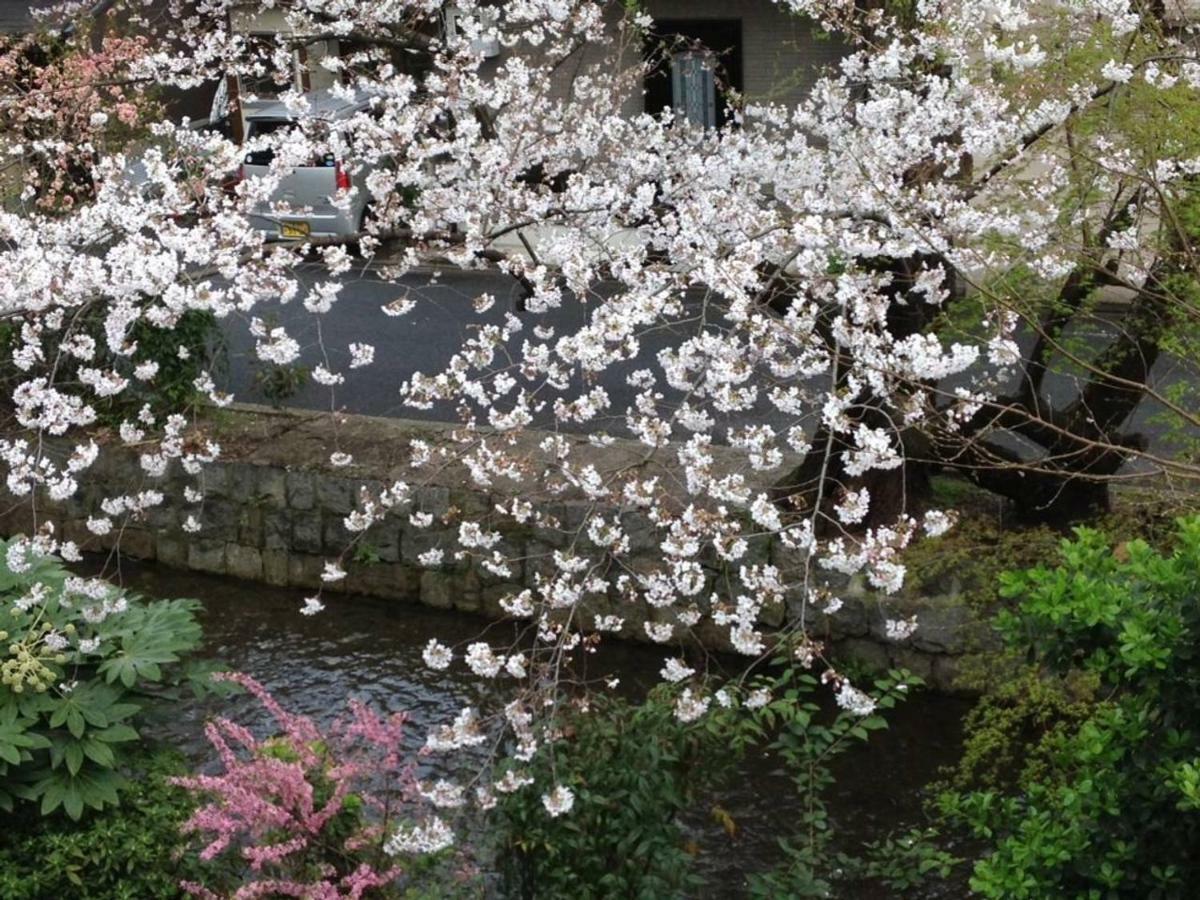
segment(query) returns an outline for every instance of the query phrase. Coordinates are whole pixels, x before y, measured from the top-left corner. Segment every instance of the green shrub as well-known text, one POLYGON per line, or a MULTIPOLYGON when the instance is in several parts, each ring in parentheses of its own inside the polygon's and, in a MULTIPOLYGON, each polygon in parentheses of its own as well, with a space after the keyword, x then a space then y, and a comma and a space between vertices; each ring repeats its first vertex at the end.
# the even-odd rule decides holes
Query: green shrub
MULTIPOLYGON (((83 312, 71 322, 70 330, 59 337, 69 336, 94 342, 95 356, 85 361, 68 355, 53 355, 53 379, 56 384, 77 387, 80 368, 99 367, 116 373, 128 381, 126 389, 108 398, 94 397, 91 402, 101 423, 115 427, 125 420, 133 420, 146 405, 161 422, 167 415, 187 412, 207 399, 196 387, 196 380, 205 372, 218 376, 227 366, 227 354, 217 318, 211 312, 196 310, 185 311, 167 325, 158 326, 140 319, 131 326, 127 338, 137 349, 131 357, 109 350, 104 328, 105 310, 99 308, 83 312), (135 376, 135 369, 149 362, 157 367, 156 374, 147 382, 135 376)), ((12 351, 19 340, 20 328, 8 323, 0 327, 0 386, 10 394, 17 384, 31 378, 31 373, 20 370, 12 362, 12 351)))
MULTIPOLYGON (((205 371, 212 372, 224 365, 225 351, 218 322, 214 314, 204 311, 190 310, 183 313, 171 327, 157 327, 145 321, 139 321, 130 329, 130 339, 138 345, 137 362, 150 361, 158 364, 158 372, 152 382, 143 382, 133 377, 126 391, 114 398, 106 418, 113 421, 131 417, 146 403, 160 417, 186 411, 206 399, 195 387, 195 380, 205 371)), ((113 359, 117 371, 123 371, 130 364, 121 359, 113 359)))
MULTIPOLYGON (((751 679, 742 689, 725 688, 726 705, 713 696, 707 712, 691 723, 679 722, 674 707, 679 688, 663 684, 638 705, 606 694, 589 699, 587 711, 570 710, 556 723, 566 737, 543 747, 531 765, 535 783, 565 785, 576 797, 569 815, 549 817, 536 790, 519 791, 500 800, 497 823, 507 896, 559 898, 668 898, 702 896, 707 892, 694 864, 698 847, 688 841, 680 817, 734 773, 734 765, 751 749, 777 760, 794 778, 800 812, 781 831, 785 863, 773 871, 752 875, 752 894, 765 897, 828 896, 830 872, 850 862, 835 851, 825 800, 834 783, 831 766, 838 756, 886 725, 880 713, 894 706, 919 679, 897 671, 877 681, 868 696, 875 712, 828 711, 817 702, 831 689, 786 658, 765 675, 751 679)), ((738 825, 720 806, 711 808, 712 818, 733 835, 738 825)), ((952 858, 934 853, 925 855, 925 865, 951 865, 952 858)), ((898 865, 887 871, 897 878, 898 865)))
MULTIPOLYGON (((874 712, 865 716, 849 710, 841 710, 833 717, 816 702, 821 683, 811 675, 788 667, 772 687, 774 699, 760 711, 759 719, 773 736, 767 749, 781 759, 793 781, 802 811, 795 821, 793 833, 779 840, 786 862, 771 871, 751 875, 750 894, 758 898, 831 897, 834 871, 840 869, 843 875, 882 878, 885 871, 872 869, 857 857, 834 851, 835 834, 825 800, 836 783, 832 767, 837 757, 869 739, 871 733, 887 727, 882 713, 903 700, 911 686, 920 686, 921 680, 908 672, 892 671, 874 682, 874 690, 870 692, 874 712)), ((899 879, 895 864, 885 872, 899 879)))
POLYGON ((26 553, 22 572, 11 571, 8 551, 23 537, 0 543, 0 808, 12 811, 19 800, 38 802, 43 816, 62 809, 75 820, 85 811, 117 804, 117 792, 125 783, 122 766, 140 740, 138 722, 151 705, 173 697, 188 682, 197 691, 207 685, 207 669, 183 659, 200 646, 201 632, 195 614, 199 604, 188 600, 141 601, 97 580, 73 578, 56 558, 26 553))
POLYGON ((1014 783, 945 791, 939 803, 952 822, 964 825, 989 848, 975 866, 971 887, 982 896, 1000 898, 1179 898, 1195 896, 1200 889, 1200 813, 1197 809, 1200 745, 1200 518, 1179 519, 1172 549, 1164 554, 1137 540, 1114 547, 1099 531, 1078 528, 1076 540, 1063 542, 1061 564, 1004 576, 1002 593, 1020 604, 999 619, 1009 645, 1025 649, 1048 684, 1070 685, 1072 679, 1091 685, 1095 693, 1064 691, 1065 702, 1040 730, 1023 732, 1032 764, 1018 763, 1014 783))
POLYGON ((1092 712, 1097 686, 1095 679, 1081 672, 1071 672, 1065 677, 1050 676, 1028 665, 1018 665, 982 697, 965 717, 963 747, 959 758, 935 791, 1014 790, 1022 784, 1036 782, 1055 766, 1052 735, 1063 734, 1076 727, 1092 712))
POLYGON ((588 711, 568 710, 556 722, 567 737, 544 747, 533 760, 530 772, 538 785, 556 783, 571 789, 576 799, 571 813, 552 819, 541 804, 540 791, 525 789, 503 798, 496 812, 507 897, 666 898, 695 895, 701 883, 694 871, 678 816, 695 805, 699 793, 726 773, 751 734, 741 731, 737 713, 715 708, 698 721, 686 724, 675 718, 671 687, 659 686, 640 705, 604 693, 589 699, 588 711))
POLYGON ((96 813, 79 823, 60 813, 43 817, 30 807, 11 817, 0 831, 0 896, 8 900, 45 900, 51 898, 86 900, 164 900, 184 896, 178 887, 180 880, 195 880, 201 869, 197 855, 187 852, 180 828, 192 810, 187 793, 169 784, 167 778, 185 772, 181 756, 162 751, 132 760, 127 789, 122 792, 120 806, 96 813))

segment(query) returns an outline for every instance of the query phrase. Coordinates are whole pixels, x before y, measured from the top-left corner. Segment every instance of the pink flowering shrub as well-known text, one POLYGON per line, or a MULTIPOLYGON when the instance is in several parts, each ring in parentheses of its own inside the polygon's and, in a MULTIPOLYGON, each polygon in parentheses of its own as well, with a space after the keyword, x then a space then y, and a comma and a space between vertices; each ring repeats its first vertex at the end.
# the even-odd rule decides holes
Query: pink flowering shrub
POLYGON ((153 79, 132 74, 131 68, 153 49, 145 37, 106 33, 94 41, 91 28, 80 26, 69 40, 44 34, 0 38, 0 80, 17 88, 10 96, 0 100, 0 129, 12 143, 19 143, 26 163, 22 177, 25 200, 33 200, 40 211, 66 213, 94 197, 92 168, 99 152, 110 143, 119 146, 132 140, 147 121, 152 121, 162 113, 153 79))
POLYGON ((210 884, 186 883, 182 887, 193 896, 247 898, 287 896, 316 900, 364 897, 395 882, 401 873, 384 850, 386 835, 401 806, 418 798, 414 768, 401 749, 406 716, 399 713, 384 719, 356 700, 349 703, 349 715, 323 731, 308 717, 289 713, 255 680, 241 673, 216 676, 243 686, 271 713, 280 730, 273 736, 259 740, 246 728, 223 717, 207 724, 207 734, 223 765, 221 774, 180 777, 174 783, 200 795, 204 801, 184 825, 184 832, 200 835, 208 842, 200 854, 201 860, 218 862, 210 884), (241 875, 228 885, 230 864, 240 858, 241 875))

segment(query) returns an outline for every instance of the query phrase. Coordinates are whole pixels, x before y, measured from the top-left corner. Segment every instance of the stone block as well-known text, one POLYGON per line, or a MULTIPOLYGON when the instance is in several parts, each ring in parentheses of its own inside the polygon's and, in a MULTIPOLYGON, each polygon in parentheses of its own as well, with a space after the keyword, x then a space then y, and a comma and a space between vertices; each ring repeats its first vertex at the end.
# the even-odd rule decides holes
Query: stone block
POLYGON ((322 475, 316 482, 316 504, 318 508, 327 513, 336 513, 343 516, 355 507, 355 493, 353 489, 353 483, 347 479, 337 478, 327 475, 322 475))
POLYGON ((745 556, 736 565, 764 565, 769 563, 772 552, 773 539, 766 535, 759 535, 746 538, 748 546, 745 556))
POLYGON ((657 552, 660 548, 661 538, 657 528, 653 524, 646 513, 641 510, 625 513, 621 518, 622 527, 629 541, 631 555, 651 552, 657 552))
POLYGON ((122 555, 144 560, 154 560, 156 556, 156 541, 154 533, 148 530, 139 528, 125 528, 120 535, 119 542, 119 549, 122 555))
MULTIPOLYGON (((840 607, 832 615, 822 611, 814 604, 810 604, 804 616, 809 631, 817 635, 834 640, 852 637, 864 637, 871 632, 868 611, 868 601, 856 596, 838 595, 842 602, 840 607)), ((798 622, 802 613, 799 590, 793 589, 787 593, 787 621, 798 622)))
POLYGON ((230 487, 230 478, 227 463, 213 463, 203 467, 201 478, 202 489, 207 497, 224 497, 229 495, 230 487))
POLYGON ((98 551, 109 552, 116 548, 121 532, 119 521, 114 521, 114 527, 109 533, 102 535, 94 535, 91 543, 91 547, 98 551))
POLYGON ((777 599, 763 605, 758 618, 759 622, 772 628, 778 628, 783 625, 786 613, 786 605, 783 599, 777 599))
POLYGON ((343 517, 335 514, 328 514, 323 517, 322 526, 322 540, 323 552, 332 555, 337 555, 343 552, 349 545, 352 539, 352 535, 344 526, 343 517))
POLYGON ((400 564, 379 563, 353 565, 347 579, 347 589, 351 592, 384 599, 408 601, 418 601, 420 594, 420 572, 411 568, 400 564))
POLYGON ((832 656, 835 664, 855 664, 874 674, 884 672, 891 666, 890 656, 886 649, 875 641, 861 638, 852 638, 837 642, 832 651, 832 656))
POLYGON ((437 486, 427 485, 418 487, 415 492, 414 505, 416 510, 428 513, 438 519, 444 518, 450 507, 450 492, 448 488, 437 486))
POLYGON ((291 549, 300 553, 317 554, 322 552, 322 541, 321 520, 319 514, 311 510, 308 514, 294 516, 292 524, 291 549))
MULTIPOLYGON (((75 542, 82 550, 90 546, 92 534, 86 529, 85 518, 71 519, 64 523, 61 536, 65 540, 75 542)), ((3 531, 3 525, 0 525, 0 532, 7 533, 3 531)), ((161 533, 159 537, 161 541, 161 533)))
POLYGON ((580 503, 553 503, 537 509, 548 517, 541 524, 531 530, 533 539, 556 548, 564 548, 577 538, 590 510, 588 505, 580 503))
POLYGON ((140 464, 141 451, 129 448, 122 452, 115 454, 111 457, 111 477, 114 482, 121 483, 131 488, 136 485, 141 485, 145 478, 145 473, 140 464))
POLYGON ((319 556, 312 556, 297 553, 288 556, 288 586, 310 589, 315 589, 322 585, 320 577, 324 567, 324 559, 319 556))
POLYGON ((478 613, 481 608, 481 585, 477 572, 469 571, 462 576, 460 590, 453 598, 453 605, 456 610, 473 613, 478 613))
POLYGON ((251 581, 262 581, 264 572, 263 560, 260 550, 254 547, 237 544, 227 544, 226 549, 226 571, 230 576, 251 581))
POLYGON ((484 491, 467 488, 450 489, 448 495, 449 508, 455 510, 455 521, 477 521, 490 515, 493 508, 492 497, 484 491))
POLYGON ((263 580, 268 584, 275 586, 285 586, 289 583, 288 563, 289 555, 284 549, 267 549, 261 550, 263 576, 263 580))
POLYGON ((287 493, 286 486, 288 473, 283 470, 273 466, 256 466, 254 495, 260 505, 276 508, 282 508, 287 506, 287 493))
POLYGON ((958 654, 971 648, 972 638, 978 638, 978 619, 973 610, 963 603, 948 599, 944 602, 931 603, 920 610, 917 614, 918 627, 910 642, 914 647, 928 652, 958 654))
POLYGON ((182 502, 182 492, 173 495, 168 494, 165 504, 147 511, 145 521, 147 529, 158 532, 175 531, 179 529, 182 520, 181 511, 186 518, 187 512, 182 512, 185 508, 182 502))
MULTIPOLYGON (((696 638, 706 650, 716 652, 737 653, 730 638, 730 626, 719 626, 710 619, 704 619, 691 629, 690 634, 696 638)), ((643 627, 639 627, 638 633, 633 636, 643 640, 648 640, 643 627)))
POLYGON ((890 654, 892 665, 897 668, 906 669, 919 677, 928 684, 933 680, 935 655, 922 652, 912 647, 895 646, 890 654))
POLYGON ((310 510, 316 507, 316 475, 312 472, 300 470, 290 470, 285 473, 285 505, 289 508, 295 510, 310 510))
POLYGON ((236 542, 238 533, 239 522, 242 510, 240 506, 229 500, 214 500, 205 503, 202 512, 197 516, 200 520, 206 537, 227 542, 236 542))
POLYGON ((187 568, 192 570, 217 574, 225 574, 225 542, 206 539, 194 539, 188 544, 187 555, 187 568))
POLYGON ((262 548, 266 551, 287 551, 291 546, 292 515, 287 509, 267 509, 262 511, 263 526, 262 535, 262 548))
POLYGON ((420 587, 419 592, 420 602, 424 605, 441 609, 449 609, 453 607, 457 595, 461 589, 461 578, 448 573, 433 571, 424 571, 420 577, 420 587))
POLYGON ((526 587, 534 587, 537 582, 538 576, 549 577, 556 569, 552 554, 555 548, 553 546, 537 540, 531 540, 525 545, 524 575, 523 582, 526 587))
POLYGON ((478 559, 472 561, 471 571, 477 574, 481 584, 493 584, 508 581, 520 583, 524 576, 524 546, 507 540, 501 540, 492 550, 486 551, 486 556, 490 558, 493 551, 499 552, 504 560, 503 565, 507 567, 509 571, 507 575, 500 573, 494 573, 484 568, 478 559))
POLYGON ((262 467, 249 463, 237 462, 227 464, 228 480, 227 497, 234 502, 240 504, 255 503, 259 502, 258 489, 258 478, 262 467))
POLYGON ((420 566, 419 557, 424 553, 436 547, 444 550, 444 562, 448 569, 455 565, 452 555, 457 547, 456 532, 411 529, 404 532, 401 539, 400 554, 401 561, 412 566, 420 566))
POLYGON ((258 548, 263 546, 264 534, 264 510, 258 505, 249 505, 241 508, 237 528, 237 543, 245 546, 249 546, 258 548))
POLYGON ((365 541, 371 548, 380 561, 386 563, 395 563, 401 560, 401 522, 393 517, 388 517, 376 524, 367 532, 365 541))
POLYGON ((156 556, 159 563, 178 568, 188 568, 188 560, 189 542, 183 538, 159 533, 157 537, 156 546, 156 556))
POLYGON ((934 691, 948 694, 964 692, 964 688, 958 683, 962 672, 963 657, 939 654, 932 657, 932 671, 928 679, 928 687, 934 691))
POLYGON ((510 582, 481 586, 479 600, 479 611, 486 617, 495 619, 508 618, 507 614, 500 604, 502 600, 520 593, 523 589, 522 585, 510 582))

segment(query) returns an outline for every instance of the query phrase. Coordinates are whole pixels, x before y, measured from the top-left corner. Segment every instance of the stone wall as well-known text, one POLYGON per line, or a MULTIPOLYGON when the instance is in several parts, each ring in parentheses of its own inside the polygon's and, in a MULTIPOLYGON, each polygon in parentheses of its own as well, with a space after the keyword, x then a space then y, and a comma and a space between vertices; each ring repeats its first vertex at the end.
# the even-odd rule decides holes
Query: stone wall
MULTIPOLYGON (((203 504, 184 504, 183 487, 190 482, 175 462, 164 478, 149 479, 139 466, 137 449, 106 445, 78 495, 65 503, 38 506, 37 521, 49 520, 86 550, 103 551, 118 545, 122 554, 175 567, 307 590, 319 589, 325 561, 338 556, 352 540, 342 521, 355 506, 361 487, 376 488, 400 479, 415 485, 413 504, 403 512, 392 512, 367 532, 346 564, 348 577, 323 589, 501 617, 500 599, 534 583, 537 573, 550 569, 552 552, 576 541, 590 504, 567 493, 541 507, 551 520, 540 527, 499 527, 504 536, 501 552, 517 559, 508 578, 499 578, 470 561, 452 560, 458 520, 483 517, 510 493, 474 489, 462 468, 447 464, 432 477, 406 468, 410 443, 417 438, 434 447, 455 443, 449 425, 367 417, 288 412, 245 406, 202 426, 223 446, 223 461, 203 468, 203 504), (84 526, 104 497, 156 489, 167 497, 164 505, 100 538, 84 526), (437 545, 448 550, 445 566, 423 569, 417 557, 437 545), (352 453, 355 465, 335 469, 327 462, 333 449, 352 453), (411 511, 428 512, 436 521, 430 529, 417 529, 407 520, 411 511), (193 535, 181 527, 189 513, 197 516, 203 528, 193 535)), ((888 598, 886 619, 916 614, 921 625, 913 639, 900 646, 886 639, 883 604, 858 576, 837 587, 844 606, 833 616, 808 614, 809 631, 833 642, 842 658, 851 657, 875 670, 901 664, 941 689, 950 689, 962 655, 990 637, 963 601, 961 585, 950 583, 933 596, 888 598)), ((646 474, 670 475, 670 458, 647 457, 645 446, 624 441, 598 449, 579 437, 575 453, 594 456, 599 466, 639 465, 646 474)), ((623 562, 632 571, 647 571, 661 563, 661 553, 649 522, 638 512, 622 517, 632 547, 623 562)), ((631 604, 614 594, 587 600, 594 614, 614 613, 625 619, 624 637, 646 640, 643 624, 664 614, 646 604, 631 604)), ((750 561, 771 561, 785 571, 798 565, 776 545, 763 538, 751 544, 750 561)), ((20 505, 0 517, 3 533, 30 532, 34 522, 29 505, 20 505)), ((777 628, 799 616, 802 598, 793 595, 786 605, 763 611, 764 625, 777 628)), ((725 632, 710 624, 699 626, 698 637, 713 650, 727 649, 725 632)), ((702 560, 713 586, 726 575, 715 555, 702 560)), ((539 434, 521 437, 528 446, 513 448, 536 463, 539 434)), ((715 449, 717 473, 737 465, 737 457, 715 449)))

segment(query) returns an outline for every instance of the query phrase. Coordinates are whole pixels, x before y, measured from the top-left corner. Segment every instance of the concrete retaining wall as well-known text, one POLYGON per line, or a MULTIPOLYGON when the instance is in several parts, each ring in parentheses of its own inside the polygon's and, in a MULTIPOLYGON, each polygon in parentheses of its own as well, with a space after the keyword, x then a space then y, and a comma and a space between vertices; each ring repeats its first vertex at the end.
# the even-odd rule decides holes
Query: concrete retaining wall
MULTIPOLYGON (((334 424, 329 415, 243 407, 208 424, 209 433, 222 444, 225 460, 205 467, 203 506, 184 504, 183 487, 191 482, 174 462, 165 478, 149 479, 139 466, 138 449, 107 445, 75 499, 38 508, 38 521, 48 520, 86 550, 108 550, 119 543, 122 554, 175 567, 315 591, 326 560, 337 557, 352 539, 342 523, 364 486, 376 489, 399 478, 415 485, 431 476, 406 468, 409 446, 416 438, 436 447, 454 443, 449 425, 349 416, 334 424), (84 524, 105 497, 149 489, 161 490, 167 503, 101 538, 89 533, 84 524), (354 454, 354 466, 335 469, 327 461, 334 448, 354 454), (198 516, 204 528, 192 535, 181 528, 189 512, 198 516)), ((485 517, 506 494, 475 489, 460 466, 449 465, 415 490, 411 508, 389 514, 368 531, 346 566, 349 577, 324 589, 502 617, 501 598, 534 583, 537 573, 551 568, 550 554, 573 541, 590 505, 565 493, 563 499, 541 506, 553 521, 536 528, 502 526, 504 555, 518 558, 509 577, 500 579, 470 560, 458 562, 451 558, 460 519, 485 517), (447 549, 445 566, 423 569, 417 557, 437 545, 447 549), (435 525, 417 530, 407 519, 413 509, 432 514, 435 525)), ((963 600, 961 585, 949 582, 932 595, 889 598, 886 617, 880 600, 858 576, 837 587, 844 606, 833 617, 809 614, 810 632, 833 642, 841 658, 853 658, 875 670, 898 665, 914 670, 939 689, 950 689, 962 655, 990 639, 989 631, 963 600), (916 614, 920 625, 915 637, 901 645, 886 639, 885 619, 916 614)), ((634 572, 659 566, 662 555, 649 522, 635 512, 622 517, 632 548, 623 563, 634 572)), ((643 622, 659 620, 662 611, 617 597, 616 592, 587 601, 596 614, 613 613, 626 619, 622 636, 645 640, 643 622)), ((647 460, 644 446, 619 442, 604 449, 581 445, 577 451, 607 465, 637 464, 648 474, 669 472, 669 461, 647 460)), ((786 572, 799 564, 780 547, 764 539, 751 545, 752 561, 771 561, 786 572)), ((3 533, 29 532, 34 521, 26 504, 0 516, 3 533)), ((778 627, 799 613, 800 597, 792 597, 786 606, 763 611, 764 625, 778 627)), ((725 629, 701 624, 697 636, 712 650, 726 649, 725 629)), ((715 556, 703 561, 714 585, 726 574, 715 556)), ((736 466, 736 457, 716 451, 717 466, 736 466)), ((522 452, 536 453, 537 435, 528 435, 522 452)))

